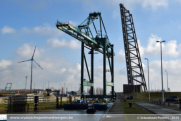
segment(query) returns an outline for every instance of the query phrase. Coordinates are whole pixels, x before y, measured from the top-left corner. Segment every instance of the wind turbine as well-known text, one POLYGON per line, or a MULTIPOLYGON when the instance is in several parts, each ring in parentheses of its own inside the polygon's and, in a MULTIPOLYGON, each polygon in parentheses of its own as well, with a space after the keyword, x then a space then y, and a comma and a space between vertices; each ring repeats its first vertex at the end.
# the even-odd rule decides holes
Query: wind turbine
POLYGON ((43 71, 43 67, 42 69, 41 66, 35 61, 33 57, 34 57, 35 52, 36 48, 36 45, 34 51, 34 52, 31 59, 18 62, 19 63, 27 61, 31 61, 31 76, 30 89, 30 93, 32 90, 32 74, 33 64, 33 60, 43 71))

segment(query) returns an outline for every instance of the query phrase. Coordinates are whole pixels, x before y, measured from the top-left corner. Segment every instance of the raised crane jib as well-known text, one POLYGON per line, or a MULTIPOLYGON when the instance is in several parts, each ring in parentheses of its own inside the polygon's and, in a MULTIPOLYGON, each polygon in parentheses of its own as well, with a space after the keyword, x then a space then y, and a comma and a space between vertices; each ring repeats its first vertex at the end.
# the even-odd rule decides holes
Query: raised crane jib
MULTIPOLYGON (((62 31, 79 40, 80 41, 85 43, 87 47, 93 48, 101 53, 103 53, 103 42, 101 41, 106 41, 106 44, 108 48, 112 48, 111 44, 107 35, 107 34, 101 15, 101 13, 97 12, 93 12, 95 13, 90 13, 88 17, 79 25, 76 27, 75 27, 68 22, 62 23, 57 20, 56 27, 62 31), (94 21, 97 19, 99 19, 100 26, 96 28, 94 21), (91 31, 90 27, 91 23, 93 25, 96 35, 93 35, 92 31, 91 31), (103 29, 104 31, 104 36, 103 33, 103 29)), ((112 53, 110 52, 112 51, 108 50, 109 53, 112 53)))

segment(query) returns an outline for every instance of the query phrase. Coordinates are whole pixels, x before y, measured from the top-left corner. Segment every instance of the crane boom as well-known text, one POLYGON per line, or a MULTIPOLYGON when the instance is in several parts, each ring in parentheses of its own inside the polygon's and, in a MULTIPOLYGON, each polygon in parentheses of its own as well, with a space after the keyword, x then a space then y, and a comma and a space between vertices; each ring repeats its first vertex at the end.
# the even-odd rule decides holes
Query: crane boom
MULTIPOLYGON (((57 20, 56 27, 60 30, 66 33, 80 41, 85 43, 86 46, 93 48, 97 51, 103 54, 103 49, 102 51, 103 47, 103 43, 101 38, 102 38, 102 30, 100 30, 101 32, 101 37, 97 36, 99 35, 96 35, 95 39, 93 36, 91 38, 89 35, 87 30, 85 33, 80 30, 84 29, 88 29, 91 34, 92 36, 92 31, 91 33, 89 26, 91 24, 93 24, 96 31, 96 33, 98 34, 94 24, 94 20, 98 17, 99 17, 100 13, 97 14, 98 13, 92 13, 92 14, 96 14, 96 17, 92 18, 94 19, 92 21, 91 15, 91 13, 87 19, 77 27, 75 27, 68 22, 64 23, 60 22, 57 20), (86 20, 89 21, 88 23, 87 21, 87 25, 83 25, 83 23, 85 23, 86 20), (100 49, 101 47, 102 49, 100 49)), ((107 33, 104 26, 103 22, 102 20, 102 24, 104 28, 106 34, 104 38, 106 38, 106 43, 108 44, 106 44, 108 48, 112 48, 111 43, 110 43, 108 38, 107 33)), ((111 50, 108 50, 109 54, 111 54, 111 50)), ((108 56, 108 53, 107 54, 108 56)))
POLYGON ((123 38, 125 51, 125 56, 127 71, 128 85, 134 85, 134 83, 135 81, 139 83, 144 87, 144 91, 146 91, 147 90, 145 78, 142 64, 141 57, 139 50, 139 48, 137 40, 136 33, 135 29, 132 15, 129 10, 126 9, 123 4, 120 4, 120 9, 122 25, 123 38))

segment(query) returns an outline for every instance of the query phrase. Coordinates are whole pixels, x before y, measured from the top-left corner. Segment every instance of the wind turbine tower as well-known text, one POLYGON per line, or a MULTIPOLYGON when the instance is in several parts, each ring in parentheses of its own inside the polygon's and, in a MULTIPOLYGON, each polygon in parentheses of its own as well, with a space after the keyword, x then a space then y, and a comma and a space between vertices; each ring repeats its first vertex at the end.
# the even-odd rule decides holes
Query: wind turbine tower
POLYGON ((34 56, 36 49, 36 45, 31 59, 18 62, 19 63, 27 61, 31 61, 31 75, 30 88, 30 93, 32 90, 32 74, 33 64, 33 60, 43 71, 43 68, 34 60, 34 56))

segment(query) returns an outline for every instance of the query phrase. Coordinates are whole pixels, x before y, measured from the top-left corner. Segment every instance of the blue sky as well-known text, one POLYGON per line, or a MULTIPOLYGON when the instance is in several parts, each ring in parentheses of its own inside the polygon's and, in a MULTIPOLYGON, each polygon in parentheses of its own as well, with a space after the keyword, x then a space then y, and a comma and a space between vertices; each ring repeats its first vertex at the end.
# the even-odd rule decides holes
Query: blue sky
MULTIPOLYGON (((10 82, 13 83, 12 89, 22 88, 21 89, 25 88, 25 76, 28 76, 28 81, 27 86, 29 89, 30 73, 30 62, 20 63, 16 63, 22 60, 30 59, 33 53, 34 47, 38 46, 35 55, 35 60, 42 66, 43 70, 41 70, 34 62, 33 71, 33 82, 37 86, 34 88, 41 88, 50 81, 50 86, 57 89, 65 83, 67 87, 71 90, 71 84, 72 86, 72 90, 79 88, 80 80, 80 54, 81 50, 80 45, 81 42, 58 30, 55 25, 56 21, 67 22, 69 21, 72 25, 77 26, 86 19, 90 12, 101 12, 102 17, 107 31, 110 42, 114 44, 115 54, 115 91, 122 91, 122 85, 127 83, 126 68, 124 57, 124 50, 122 32, 119 3, 123 3, 127 9, 129 9, 133 16, 134 23, 139 44, 146 80, 147 82, 147 71, 145 57, 150 59, 150 81, 153 89, 157 88, 161 88, 160 65, 160 46, 154 41, 159 40, 167 40, 163 45, 163 70, 168 70, 169 76, 169 86, 172 91, 181 91, 179 86, 181 83, 181 76, 180 78, 181 68, 180 64, 181 44, 180 40, 181 26, 181 0, 114 0, 45 0, 0 0, 0 14, 1 18, 0 27, 0 46, 0 89, 4 88, 6 84, 10 82)), ((95 55, 95 87, 102 87, 102 55, 100 54, 95 55)), ((88 50, 86 50, 86 56, 90 67, 90 58, 88 54, 88 50)), ((164 88, 166 88, 166 73, 164 72, 164 88)), ((107 79, 110 80, 110 75, 108 74, 107 79)), ((85 72, 85 78, 87 78, 87 74, 85 72)), ((107 91, 111 91, 109 87, 107 91)))

